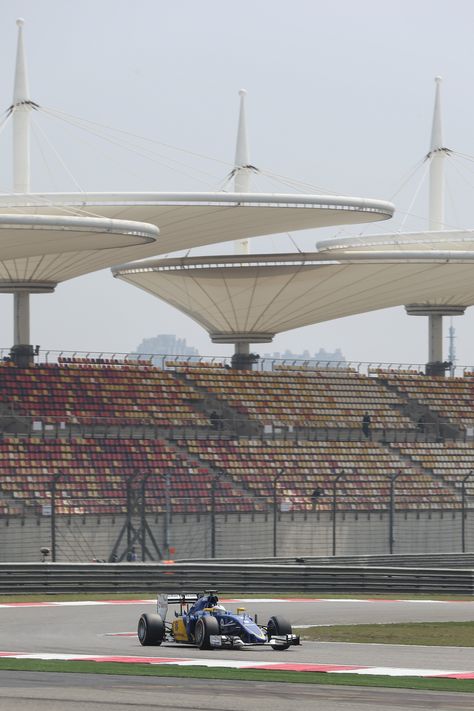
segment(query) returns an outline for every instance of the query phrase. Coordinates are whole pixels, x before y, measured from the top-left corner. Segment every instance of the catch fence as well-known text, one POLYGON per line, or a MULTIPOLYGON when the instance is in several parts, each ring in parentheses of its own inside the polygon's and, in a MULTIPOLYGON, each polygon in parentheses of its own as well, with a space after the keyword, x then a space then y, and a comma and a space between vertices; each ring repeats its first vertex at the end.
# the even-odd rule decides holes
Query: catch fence
POLYGON ((264 494, 249 496, 248 490, 230 498, 225 473, 209 474, 205 496, 179 490, 171 472, 140 472, 128 477, 116 471, 109 486, 99 490, 99 478, 92 475, 85 480, 58 473, 10 478, 10 492, 4 490, 0 503, 0 561, 96 561, 113 562, 235 557, 289 557, 456 552, 474 552, 474 475, 465 476, 452 499, 447 503, 443 494, 427 496, 407 488, 406 478, 397 474, 370 479, 354 472, 338 470, 324 488, 309 487, 306 477, 292 478, 289 486, 282 469, 272 479, 264 494))

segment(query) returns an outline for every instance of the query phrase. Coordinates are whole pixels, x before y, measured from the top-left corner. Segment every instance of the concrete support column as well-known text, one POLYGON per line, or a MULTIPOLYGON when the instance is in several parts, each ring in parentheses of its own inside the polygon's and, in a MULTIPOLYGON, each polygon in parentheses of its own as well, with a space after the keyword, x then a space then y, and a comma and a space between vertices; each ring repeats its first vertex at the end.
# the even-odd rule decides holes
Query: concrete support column
POLYGON ((235 344, 235 351, 232 357, 232 368, 238 370, 252 370, 252 364, 254 361, 254 357, 250 353, 250 343, 246 341, 236 341, 235 344))
POLYGON ((14 345, 26 345, 30 343, 30 293, 21 291, 23 292, 14 292, 14 345))
POLYGON ((465 311, 466 306, 441 304, 437 305, 421 304, 411 304, 404 306, 408 315, 417 316, 427 316, 429 325, 428 342, 428 361, 426 365, 426 370, 427 374, 443 375, 447 366, 443 360, 443 316, 456 316, 463 315, 465 311))
POLYGON ((251 370, 253 364, 259 360, 260 356, 250 352, 250 344, 263 343, 268 343, 272 341, 274 337, 275 333, 255 332, 230 332, 211 332, 210 336, 213 343, 223 343, 234 344, 234 353, 232 357, 232 368, 238 370, 251 370))
POLYGON ((235 353, 239 355, 243 355, 248 356, 250 352, 250 342, 245 342, 239 341, 235 343, 235 353))
POLYGON ((429 336, 428 340, 429 344, 428 362, 432 363, 441 362, 443 361, 443 316, 439 314, 434 315, 429 315, 428 319, 429 323, 429 336))

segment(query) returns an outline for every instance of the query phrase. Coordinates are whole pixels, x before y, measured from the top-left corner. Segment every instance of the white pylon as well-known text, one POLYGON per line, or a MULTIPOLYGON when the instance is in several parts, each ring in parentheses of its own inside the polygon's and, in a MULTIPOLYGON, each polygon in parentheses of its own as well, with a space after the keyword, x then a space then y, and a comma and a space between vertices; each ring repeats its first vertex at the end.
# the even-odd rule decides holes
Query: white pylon
MULTIPOLYGON (((428 156, 430 160, 429 201, 429 230, 445 230, 444 158, 449 152, 443 144, 441 98, 441 87, 442 77, 438 76, 435 79, 436 86, 430 150, 428 156)), ((428 313, 429 322, 428 357, 430 363, 441 363, 443 359, 443 316, 442 309, 433 308, 432 313, 428 313)))
MULTIPOLYGON (((429 191, 429 231, 435 231, 445 230, 444 158, 451 152, 443 144, 441 100, 441 86, 442 78, 438 75, 435 79, 436 86, 430 149, 427 158, 430 162, 429 191)), ((428 366, 435 366, 432 373, 439 374, 444 373, 443 368, 435 368, 443 363, 443 316, 450 315, 460 315, 464 313, 465 307, 452 304, 411 304, 406 306, 408 315, 428 316, 428 366)))
POLYGON ((435 79, 436 85, 435 101, 433 119, 430 151, 428 155, 430 160, 429 204, 429 230, 441 230, 445 228, 444 217, 445 206, 444 191, 444 159, 448 150, 443 146, 442 127, 441 100, 441 86, 442 78, 438 75, 435 79))
POLYGON ((250 176, 251 170, 248 168, 249 164, 249 155, 246 120, 245 99, 247 92, 244 88, 239 91, 240 101, 240 108, 235 157, 235 169, 234 186, 235 192, 241 192, 245 193, 250 191, 250 176))
MULTIPOLYGON (((23 38, 23 30, 24 20, 20 18, 16 21, 18 28, 18 39, 12 109, 13 131, 13 192, 18 193, 28 193, 30 189, 30 113, 34 104, 30 101, 26 57, 23 38)), ((14 292, 14 346, 28 345, 30 340, 30 295, 27 290, 14 292)))
MULTIPOLYGON (((235 158, 234 177, 234 191, 240 193, 246 193, 250 192, 250 176, 251 170, 249 167, 249 153, 247 135, 246 117, 245 108, 245 99, 247 92, 244 88, 239 91, 240 101, 240 107, 238 127, 235 158)), ((234 254, 249 254, 249 243, 248 238, 234 242, 234 254)))
POLYGON ((24 20, 19 18, 16 23, 18 27, 18 39, 12 109, 13 115, 13 187, 14 193, 28 193, 30 189, 30 113, 33 106, 29 96, 29 91, 26 60, 23 38, 23 30, 24 20))
MULTIPOLYGON (((441 96, 441 86, 442 78, 438 75, 435 79, 436 86, 430 150, 429 156, 430 160, 429 189, 429 230, 444 230, 444 166, 445 150, 443 146, 442 129, 441 96)), ((443 362, 443 316, 438 313, 429 315, 428 358, 430 362, 443 362)))

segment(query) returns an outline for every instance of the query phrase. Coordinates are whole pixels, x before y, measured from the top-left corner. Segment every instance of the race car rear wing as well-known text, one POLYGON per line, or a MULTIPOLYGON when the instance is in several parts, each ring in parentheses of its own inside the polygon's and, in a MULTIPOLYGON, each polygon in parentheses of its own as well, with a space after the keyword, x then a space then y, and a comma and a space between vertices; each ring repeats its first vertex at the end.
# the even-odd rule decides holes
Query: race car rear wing
POLYGON ((167 595, 167 600, 169 604, 185 604, 192 603, 196 602, 198 598, 198 594, 184 593, 178 594, 171 594, 167 595))
POLYGON ((169 603, 170 604, 179 604, 181 608, 186 605, 197 602, 198 594, 185 593, 171 594, 159 594, 157 596, 157 612, 165 621, 169 603))

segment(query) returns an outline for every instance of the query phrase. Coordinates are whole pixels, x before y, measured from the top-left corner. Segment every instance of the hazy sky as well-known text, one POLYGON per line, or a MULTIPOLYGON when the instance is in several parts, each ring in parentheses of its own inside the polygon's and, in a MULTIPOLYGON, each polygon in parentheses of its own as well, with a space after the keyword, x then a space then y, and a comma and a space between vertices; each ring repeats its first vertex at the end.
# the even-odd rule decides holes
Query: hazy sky
MULTIPOLYGON (((442 74, 445 145, 469 157, 449 159, 447 221, 453 227, 474 228, 474 107, 474 3, 470 0, 340 0, 328 3, 317 0, 173 0, 3 0, 0 13, 0 105, 4 110, 11 102, 17 33, 15 18, 24 17, 31 97, 42 106, 188 150, 173 152, 154 142, 152 160, 122 150, 115 141, 103 142, 72 125, 44 114, 34 116, 32 190, 155 190, 217 190, 232 166, 238 113, 238 89, 246 87, 251 163, 263 169, 309 183, 321 191, 393 200, 398 211, 394 220, 369 227, 369 232, 425 228, 427 209, 422 160, 429 148, 435 75, 442 74), (410 181, 403 183, 417 163, 421 166, 410 181)), ((103 271, 60 285, 54 295, 32 296, 32 342, 51 349, 129 352, 144 338, 161 333, 175 333, 206 354, 230 354, 231 347, 212 345, 205 330, 169 306, 103 271)), ((407 317, 401 307, 335 321, 280 334, 271 345, 255 346, 255 351, 341 349, 349 360, 425 363, 427 356, 427 324, 424 318, 407 317)), ((456 320, 458 364, 474 364, 473 308, 456 320)), ((0 190, 11 191, 11 135, 7 129, 0 138, 0 190)), ((0 296, 0 346, 9 347, 12 341, 12 296, 0 296)), ((295 249, 287 236, 254 239, 252 252, 295 249)), ((337 234, 332 229, 292 235, 301 250, 311 250, 319 239, 337 234)), ((288 187, 262 180, 254 188, 282 192, 288 187)), ((211 253, 229 252, 229 245, 206 250, 211 253)), ((361 227, 344 229, 340 234, 359 234, 361 227)))

